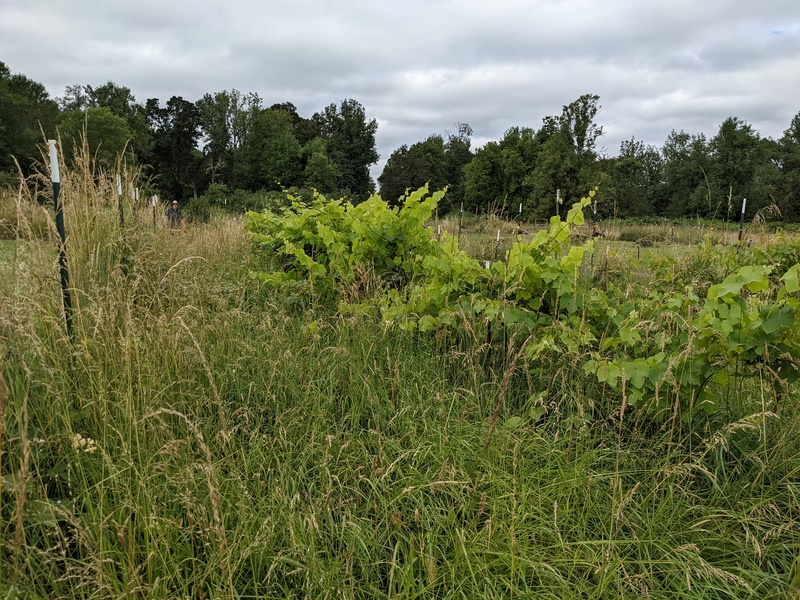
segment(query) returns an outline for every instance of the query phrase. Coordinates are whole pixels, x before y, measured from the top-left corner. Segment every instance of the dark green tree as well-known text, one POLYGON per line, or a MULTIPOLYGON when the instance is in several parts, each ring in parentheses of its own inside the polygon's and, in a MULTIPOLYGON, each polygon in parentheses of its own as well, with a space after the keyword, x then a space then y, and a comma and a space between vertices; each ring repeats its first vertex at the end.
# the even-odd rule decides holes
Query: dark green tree
POLYGON ((526 183, 530 190, 528 215, 534 218, 548 218, 558 212, 563 213, 562 206, 569 206, 570 200, 579 195, 583 187, 578 180, 579 164, 572 142, 566 134, 566 130, 561 126, 558 118, 550 116, 543 119, 543 127, 535 134, 535 140, 539 147, 535 163, 531 172, 527 178, 526 183), (561 202, 557 210, 556 198, 560 198, 561 202))
POLYGON ((711 158, 710 176, 712 185, 711 194, 712 204, 714 208, 711 216, 729 218, 732 213, 735 217, 738 213, 732 204, 740 205, 743 197, 749 197, 751 209, 756 210, 763 205, 763 201, 758 201, 752 197, 751 190, 759 158, 759 138, 750 125, 741 121, 735 117, 728 117, 720 126, 717 134, 711 139, 709 147, 711 158))
POLYGON ((213 182, 222 183, 234 188, 240 183, 233 176, 238 172, 237 163, 243 142, 253 127, 254 120, 261 109, 261 101, 257 94, 244 94, 234 89, 213 94, 205 94, 196 104, 199 111, 201 132, 204 145, 205 169, 213 182))
POLYGON ((531 176, 536 165, 539 153, 539 144, 534 130, 530 128, 513 127, 506 131, 501 142, 501 167, 503 171, 503 193, 510 210, 514 215, 518 214, 518 205, 523 204, 523 217, 528 218, 533 215, 531 199, 532 190, 531 183, 531 176))
POLYGON ((153 140, 152 147, 144 158, 146 163, 153 167, 156 184, 164 194, 173 199, 185 200, 203 193, 206 185, 206 178, 203 168, 203 154, 197 149, 200 136, 200 114, 195 104, 177 96, 173 96, 163 108, 158 99, 149 99, 146 104, 148 122, 153 132, 153 140))
POLYGON ((378 125, 375 119, 367 120, 364 108, 354 99, 345 99, 339 107, 332 103, 320 113, 313 114, 312 119, 316 124, 321 137, 326 141, 329 155, 339 170, 338 188, 348 194, 353 202, 364 201, 374 190, 374 184, 371 179, 369 168, 378 161, 379 155, 376 149, 375 136, 378 125))
POLYGON ((404 145, 393 152, 378 179, 382 198, 390 204, 397 204, 408 190, 415 190, 428 183, 431 190, 439 190, 445 186, 445 144, 441 135, 435 134, 422 141, 409 146, 404 145))
POLYGON ((409 190, 415 190, 428 182, 431 189, 441 189, 446 186, 449 190, 438 206, 439 214, 444 214, 457 207, 463 202, 465 194, 465 178, 464 167, 471 162, 473 155, 470 148, 471 144, 472 129, 468 124, 456 123, 456 132, 447 134, 446 140, 442 135, 432 134, 425 140, 409 146, 405 144, 393 152, 378 179, 382 197, 392 203, 396 202, 409 190))
POLYGON ((115 114, 107 107, 90 107, 83 110, 73 110, 62 113, 59 128, 62 143, 66 157, 70 157, 73 151, 80 151, 85 136, 85 140, 89 154, 95 165, 106 169, 115 167, 118 157, 127 154, 129 159, 133 160, 130 144, 134 134, 127 121, 122 117, 115 114))
POLYGON ((87 85, 87 90, 90 106, 98 108, 106 107, 116 116, 124 119, 131 131, 131 136, 128 149, 138 156, 147 152, 152 147, 152 132, 147 120, 147 115, 145 107, 137 101, 129 88, 109 82, 96 88, 87 85))
POLYGON ((499 142, 490 142, 476 152, 474 159, 464 170, 466 206, 473 210, 481 211, 506 209, 516 215, 518 205, 522 203, 525 216, 530 216, 531 177, 538 153, 538 143, 534 131, 529 128, 512 127, 505 132, 503 139, 499 142))
POLYGON ((474 156, 471 149, 471 139, 473 131, 469 124, 458 122, 454 133, 448 133, 444 148, 444 155, 445 161, 443 173, 443 179, 448 187, 448 192, 439 204, 439 210, 442 215, 459 207, 465 199, 465 174, 464 169, 472 160, 474 156))
POLYGON ((793 221, 800 221, 800 113, 798 111, 778 142, 778 146, 775 158, 775 163, 779 176, 776 187, 775 200, 785 219, 793 221))
POLYGON ((295 136, 291 116, 283 110, 267 109, 258 112, 253 122, 252 129, 242 142, 241 159, 237 161, 237 172, 236 177, 243 187, 252 191, 263 190, 278 190, 301 184, 303 172, 301 157, 301 147, 295 136))
POLYGON ((269 108, 273 110, 282 110, 290 115, 294 131, 294 135, 303 148, 310 142, 322 134, 318 123, 311 119, 304 118, 299 115, 294 104, 290 102, 275 103, 269 108))
POLYGON ((662 160, 658 150, 632 138, 621 143, 619 156, 609 161, 606 171, 608 178, 604 184, 600 211, 603 216, 616 212, 619 216, 646 216, 656 214, 656 205, 659 196, 661 180, 662 160))
POLYGON ((303 177, 304 177, 303 185, 328 195, 336 195, 339 172, 335 164, 328 155, 325 141, 318 137, 307 143, 302 152, 305 164, 303 177))
POLYGON ((104 107, 109 109, 111 113, 126 120, 129 124, 142 116, 142 106, 136 102, 136 100, 130 89, 123 86, 119 86, 113 82, 109 81, 105 84, 96 88, 88 84, 85 88, 89 107, 104 107))
POLYGON ((707 140, 703 134, 691 135, 683 131, 677 132, 673 130, 665 142, 661 151, 664 161, 664 202, 666 216, 674 217, 687 216, 711 216, 714 211, 713 202, 711 198, 711 186, 708 174, 711 160, 707 140))
POLYGON ((498 142, 490 141, 477 150, 471 162, 464 167, 465 181, 465 194, 464 209, 469 212, 476 213, 484 213, 502 204, 504 200, 504 176, 502 164, 502 148, 498 142))
POLYGON ((0 61, 0 173, 5 173, 4 178, 13 177, 16 173, 15 158, 19 163, 24 175, 30 174, 33 163, 41 159, 40 145, 43 141, 43 135, 49 138, 55 137, 58 118, 58 103, 50 98, 43 84, 34 81, 21 74, 12 74, 10 70, 4 63, 0 61))
POLYGON ((89 107, 89 101, 86 86, 82 84, 74 84, 66 87, 63 96, 56 99, 60 109, 65 112, 83 110, 89 107))
POLYGON ((603 135, 602 127, 595 123, 595 119, 601 108, 598 103, 599 95, 584 94, 576 100, 563 107, 559 122, 562 132, 569 141, 576 156, 593 159, 595 157, 596 143, 599 137, 603 135))
MULTIPOLYGON (((106 84, 96 87, 89 85, 78 85, 67 86, 63 95, 58 101, 62 111, 60 122, 62 128, 67 127, 66 134, 74 136, 80 129, 77 124, 81 119, 77 113, 84 113, 83 122, 86 126, 85 114, 91 109, 105 109, 112 116, 124 120, 128 137, 124 148, 134 157, 147 153, 151 148, 152 138, 145 107, 137 102, 130 89, 108 80, 106 84)), ((99 113, 95 113, 95 118, 102 120, 89 129, 106 129, 115 138, 114 145, 117 150, 121 149, 116 138, 121 131, 118 122, 109 119, 99 113)), ((103 162, 109 162, 107 148, 100 151, 104 155, 103 162)), ((101 140, 94 133, 95 138, 90 145, 100 147, 97 143, 101 140)))
POLYGON ((562 206, 568 207, 585 195, 588 190, 598 184, 601 177, 596 149, 597 140, 603 135, 603 130, 595 121, 600 109, 598 95, 585 94, 570 104, 563 106, 560 117, 547 116, 543 121, 543 126, 537 133, 535 138, 539 145, 536 162, 528 181, 531 191, 529 204, 531 215, 538 218, 547 218, 556 212, 556 196, 560 197, 562 204, 558 207, 560 212, 562 206))

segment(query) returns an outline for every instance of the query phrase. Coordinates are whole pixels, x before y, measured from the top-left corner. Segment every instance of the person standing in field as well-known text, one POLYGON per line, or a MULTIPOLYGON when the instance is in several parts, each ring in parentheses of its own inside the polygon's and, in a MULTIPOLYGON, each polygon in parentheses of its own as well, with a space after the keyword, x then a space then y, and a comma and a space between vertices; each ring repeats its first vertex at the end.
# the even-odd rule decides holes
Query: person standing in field
POLYGON ((175 228, 182 227, 183 223, 183 215, 177 200, 173 200, 170 207, 166 212, 166 216, 168 220, 169 226, 171 228, 175 228))

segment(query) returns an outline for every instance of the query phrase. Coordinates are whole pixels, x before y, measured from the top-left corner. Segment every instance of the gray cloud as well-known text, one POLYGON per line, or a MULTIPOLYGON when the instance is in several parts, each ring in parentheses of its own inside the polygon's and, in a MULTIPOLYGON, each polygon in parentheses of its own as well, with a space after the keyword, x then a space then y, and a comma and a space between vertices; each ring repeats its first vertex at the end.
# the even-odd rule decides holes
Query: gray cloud
POLYGON ((81 83, 99 85, 109 80, 130 87, 139 101, 180 95, 194 101, 204 93, 234 88, 259 94, 266 103, 292 101, 305 116, 346 98, 356 98, 379 123, 377 139, 382 161, 372 172, 375 176, 393 149, 454 128, 457 121, 471 124, 476 146, 501 137, 506 129, 516 125, 538 128, 544 116, 559 114, 562 107, 584 93, 599 94, 603 108, 598 118, 606 133, 600 144, 613 155, 622 140, 634 138, 660 146, 672 129, 713 136, 724 118, 737 115, 765 136, 779 137, 800 109, 800 5, 794 0, 753 3, 747 0, 678 0, 658 4, 627 0, 506 0, 492 3, 475 0, 362 0, 180 1, 100 2, 93 0, 5 0, 0 12, 0 57, 11 69, 43 83, 54 97, 62 94, 66 85, 81 83))

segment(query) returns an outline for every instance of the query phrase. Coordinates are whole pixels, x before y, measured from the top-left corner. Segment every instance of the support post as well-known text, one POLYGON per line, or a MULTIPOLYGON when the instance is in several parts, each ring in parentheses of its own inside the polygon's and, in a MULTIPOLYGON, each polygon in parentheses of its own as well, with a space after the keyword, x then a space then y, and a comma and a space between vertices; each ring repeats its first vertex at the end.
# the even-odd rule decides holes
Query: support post
POLYGON ((556 200, 556 216, 559 216, 559 211, 561 202, 560 193, 560 189, 557 189, 556 200))
POLYGON ((60 185, 60 173, 57 150, 56 140, 48 140, 49 151, 56 227, 59 238, 59 260, 60 280, 67 333, 69 338, 73 339, 71 294, 70 287, 70 278, 68 266, 66 247, 66 238, 63 211, 63 202, 59 199, 60 185))
POLYGON ((120 224, 120 228, 124 228, 124 222, 123 199, 123 194, 121 178, 120 174, 117 174, 116 178, 118 197, 118 205, 120 224))
POLYGON ((743 240, 743 229, 745 216, 746 204, 746 198, 743 198, 742 208, 741 209, 740 226, 738 238, 740 242, 743 240))

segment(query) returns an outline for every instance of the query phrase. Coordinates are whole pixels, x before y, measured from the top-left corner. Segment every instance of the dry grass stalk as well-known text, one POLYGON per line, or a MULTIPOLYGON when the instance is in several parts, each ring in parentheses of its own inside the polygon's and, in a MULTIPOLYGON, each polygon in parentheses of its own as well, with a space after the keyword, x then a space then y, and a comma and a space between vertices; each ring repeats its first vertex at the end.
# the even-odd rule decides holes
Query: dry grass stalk
MULTIPOLYGON (((3 376, 4 368, 4 362, 1 353, 0 355, 0 474, 3 474, 3 466, 4 444, 6 431, 5 420, 5 408, 8 396, 8 390, 3 376)), ((0 498, 2 497, 3 487, 3 480, 0 476, 0 498)), ((2 351, 2 347, 0 347, 0 351, 2 351)))
POLYGON ((199 445, 205 456, 206 462, 203 469, 209 490, 209 497, 211 502, 213 523, 211 529, 217 538, 219 555, 222 560, 223 575, 231 590, 233 589, 231 565, 224 524, 221 517, 222 509, 222 502, 219 488, 219 484, 210 449, 204 440, 203 434, 189 418, 181 412, 165 408, 161 408, 142 417, 141 422, 163 415, 169 415, 177 417, 184 421, 191 432, 197 440, 199 445))
MULTIPOLYGON (((525 340, 518 351, 513 356, 508 366, 505 371, 495 409, 491 418, 491 424, 489 433, 484 448, 488 448, 491 444, 494 432, 500 412, 504 404, 505 395, 509 386, 511 378, 519 360, 524 354, 526 347, 533 338, 533 334, 531 334, 525 340)), ((513 336, 509 342, 509 353, 511 352, 514 342, 513 336)))
POLYGON ((771 216, 772 217, 779 219, 783 217, 779 208, 776 204, 772 203, 759 209, 754 216, 752 220, 753 224, 758 226, 765 225, 771 216))
POLYGON ((24 542, 24 510, 26 501, 27 483, 29 475, 29 465, 31 454, 31 447, 28 435, 28 411, 27 400, 22 405, 20 436, 22 451, 22 458, 17 476, 17 494, 15 506, 13 553, 14 557, 14 568, 11 579, 15 581, 19 575, 20 559, 24 542))

